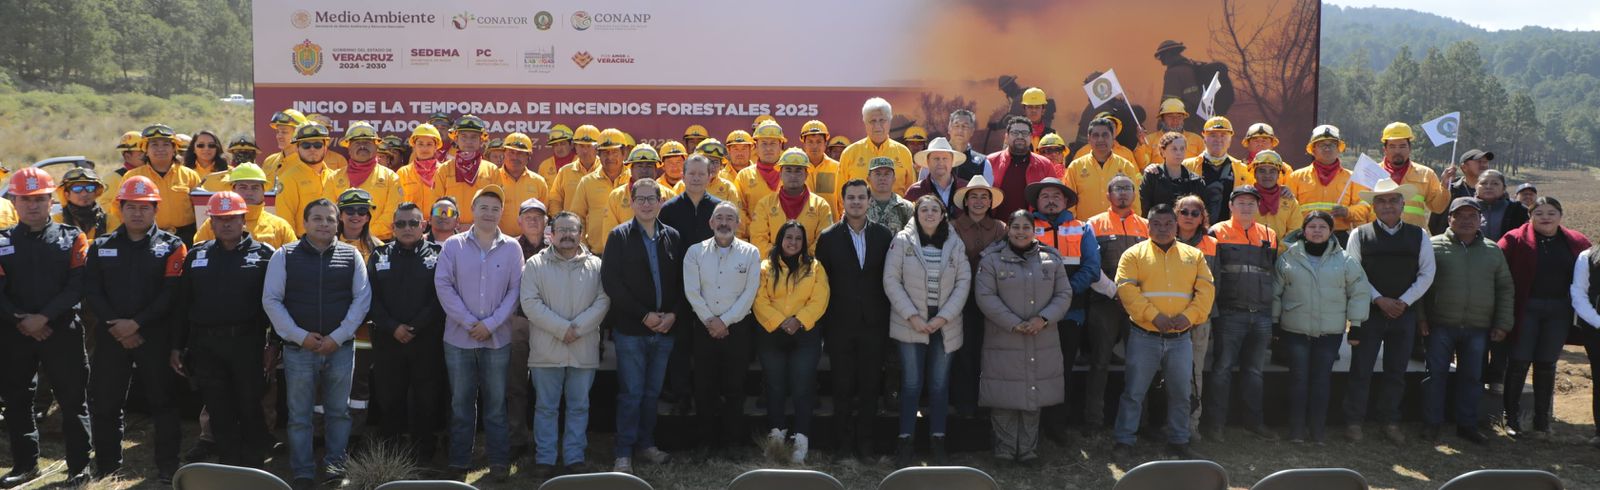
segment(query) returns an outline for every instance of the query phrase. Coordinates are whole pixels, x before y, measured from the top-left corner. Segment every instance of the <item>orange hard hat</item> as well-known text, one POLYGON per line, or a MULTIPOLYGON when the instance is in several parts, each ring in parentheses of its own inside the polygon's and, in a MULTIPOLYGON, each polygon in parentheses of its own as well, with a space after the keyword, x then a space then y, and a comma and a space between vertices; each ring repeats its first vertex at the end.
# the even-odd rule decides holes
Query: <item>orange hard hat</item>
POLYGON ((53 178, 43 170, 36 167, 25 167, 11 175, 10 180, 9 194, 19 196, 27 196, 47 194, 54 192, 56 185, 53 178))
POLYGON ((247 204, 241 195, 231 191, 224 191, 213 194, 208 200, 207 207, 207 215, 212 217, 223 216, 244 215, 247 211, 247 204))
POLYGON ((161 197, 154 183, 146 177, 142 176, 132 176, 123 181, 116 197, 117 201, 132 201, 159 202, 161 197))

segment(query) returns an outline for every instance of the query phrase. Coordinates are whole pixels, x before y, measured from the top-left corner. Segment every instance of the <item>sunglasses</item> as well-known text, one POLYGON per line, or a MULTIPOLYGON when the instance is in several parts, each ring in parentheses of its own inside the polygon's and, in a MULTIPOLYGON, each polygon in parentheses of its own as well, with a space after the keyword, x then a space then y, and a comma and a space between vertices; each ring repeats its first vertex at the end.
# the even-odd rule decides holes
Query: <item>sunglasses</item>
POLYGON ((309 142, 305 143, 301 143, 298 145, 300 149, 322 149, 324 146, 324 144, 320 142, 309 142))
POLYGON ((340 210, 343 214, 347 215, 364 216, 362 217, 370 216, 370 209, 363 207, 352 207, 340 210))
POLYGON ((81 184, 77 185, 73 185, 68 187, 69 192, 76 193, 91 193, 96 192, 100 189, 100 185, 90 184, 81 184))
POLYGON ((431 214, 433 217, 454 218, 459 217, 459 213, 458 209, 451 207, 437 207, 432 210, 431 214))
POLYGON ((421 220, 397 220, 393 222, 393 228, 398 229, 412 228, 421 226, 422 222, 421 220))
POLYGON ((217 149, 221 147, 215 144, 201 143, 199 144, 194 144, 193 147, 199 149, 217 149))
POLYGON ((1199 210, 1183 209, 1185 210, 1179 210, 1178 214, 1188 217, 1196 217, 1196 218, 1204 216, 1204 212, 1199 210))
POLYGON ((253 160, 257 154, 255 152, 232 152, 234 157, 239 160, 253 160))

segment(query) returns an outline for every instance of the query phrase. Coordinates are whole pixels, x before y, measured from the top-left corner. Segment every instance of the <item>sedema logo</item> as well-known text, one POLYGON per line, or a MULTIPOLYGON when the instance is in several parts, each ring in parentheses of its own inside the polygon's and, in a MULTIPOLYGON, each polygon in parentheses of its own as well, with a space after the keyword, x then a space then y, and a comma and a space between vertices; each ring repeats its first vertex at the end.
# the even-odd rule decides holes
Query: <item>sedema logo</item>
POLYGON ((297 72, 305 76, 310 76, 319 72, 323 65, 323 60, 322 47, 314 43, 308 39, 293 47, 293 52, 292 63, 297 72))

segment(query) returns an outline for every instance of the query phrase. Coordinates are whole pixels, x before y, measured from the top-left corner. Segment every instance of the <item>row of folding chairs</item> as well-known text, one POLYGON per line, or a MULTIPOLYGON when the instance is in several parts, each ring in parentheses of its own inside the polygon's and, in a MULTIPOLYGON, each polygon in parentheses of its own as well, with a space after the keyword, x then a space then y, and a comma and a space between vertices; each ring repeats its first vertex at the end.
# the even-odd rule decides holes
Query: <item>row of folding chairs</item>
MULTIPOLYGON (((1165 490, 1178 487, 1196 490, 1226 490, 1230 487, 1226 470, 1212 461, 1152 461, 1130 470, 1116 484, 1113 490, 1165 490)), ((174 478, 174 490, 286 490, 290 488, 281 478, 262 470, 205 463, 194 463, 181 468, 174 478)), ((892 472, 877 486, 878 490, 918 490, 934 488, 946 490, 1000 490, 1000 485, 988 474, 971 467, 909 467, 892 472)), ((1440 490, 1564 490, 1561 480, 1551 473, 1534 470, 1478 470, 1461 475, 1441 485, 1440 490)), ((1337 468, 1281 470, 1257 482, 1251 490, 1365 490, 1369 488, 1364 477, 1355 471, 1337 468)), ((821 472, 805 470, 759 469, 740 475, 729 484, 728 490, 844 490, 845 486, 836 478, 821 472)), ((538 490, 654 490, 649 483, 635 476, 622 473, 594 473, 556 477, 545 482, 538 490)), ((453 481, 399 481, 381 485, 377 490, 476 490, 472 485, 453 481)))

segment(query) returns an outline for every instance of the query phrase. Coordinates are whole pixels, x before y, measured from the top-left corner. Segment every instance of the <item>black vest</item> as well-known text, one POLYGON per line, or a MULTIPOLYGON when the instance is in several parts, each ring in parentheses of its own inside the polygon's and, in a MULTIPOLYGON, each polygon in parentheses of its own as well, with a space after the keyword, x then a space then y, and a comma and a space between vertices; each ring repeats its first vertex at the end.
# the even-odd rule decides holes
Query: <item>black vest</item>
POLYGON ((356 268, 361 265, 356 247, 336 241, 325 251, 320 252, 302 240, 285 245, 283 252, 285 256, 285 289, 283 303, 297 326, 309 332, 327 335, 337 329, 353 304, 352 286, 356 268))
POLYGON ((1372 286, 1384 297, 1397 298, 1406 292, 1415 281, 1419 272, 1418 259, 1420 255, 1424 231, 1420 227, 1403 222, 1398 233, 1391 235, 1375 221, 1359 227, 1354 238, 1359 240, 1362 265, 1372 286))

